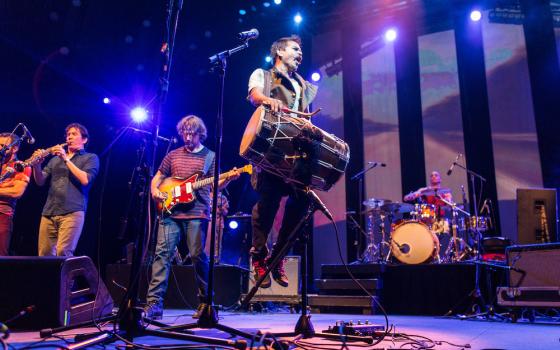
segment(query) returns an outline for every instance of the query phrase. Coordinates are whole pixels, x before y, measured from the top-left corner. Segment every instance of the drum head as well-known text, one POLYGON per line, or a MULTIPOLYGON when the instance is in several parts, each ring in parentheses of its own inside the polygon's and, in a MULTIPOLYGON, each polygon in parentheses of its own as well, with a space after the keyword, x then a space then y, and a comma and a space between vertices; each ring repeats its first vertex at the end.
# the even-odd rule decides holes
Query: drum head
POLYGON ((415 221, 407 221, 396 227, 391 237, 391 253, 400 261, 407 264, 418 264, 426 262, 438 255, 439 251, 439 241, 435 234, 432 233, 425 224, 415 221))
POLYGON ((243 156, 245 155, 249 148, 254 142, 259 130, 261 126, 261 118, 265 112, 264 107, 260 106, 255 111, 249 121, 244 132, 243 137, 241 141, 239 152, 240 155, 243 156))

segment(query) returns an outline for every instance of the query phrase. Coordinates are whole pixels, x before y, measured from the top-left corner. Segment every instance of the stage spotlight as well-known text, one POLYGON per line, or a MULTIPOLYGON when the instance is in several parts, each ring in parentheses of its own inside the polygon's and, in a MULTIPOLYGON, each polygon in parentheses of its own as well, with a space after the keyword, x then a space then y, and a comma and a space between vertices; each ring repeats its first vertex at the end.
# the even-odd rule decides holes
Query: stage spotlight
POLYGON ((385 32, 384 37, 386 42, 391 42, 395 41, 397 37, 397 33, 396 29, 392 28, 385 30, 385 32))
POLYGON ((231 220, 228 225, 230 229, 234 230, 238 228, 239 227, 239 223, 237 221, 233 220, 231 220))
POLYGON ((321 74, 318 72, 313 72, 311 76, 312 81, 316 82, 320 81, 321 77, 321 74))
POLYGON ((276 5, 280 5, 282 2, 282 0, 274 0, 274 2, 276 5))
POLYGON ((135 107, 130 113, 131 117, 135 122, 139 123, 143 122, 147 119, 148 115, 148 111, 142 107, 135 107))
POLYGON ((111 102, 110 98, 106 97, 104 98, 103 99, 103 103, 106 104, 110 104, 111 102))
POLYGON ((240 9, 239 12, 240 15, 245 15, 246 14, 246 10, 242 9, 240 9))
POLYGON ((294 17, 293 19, 296 25, 298 25, 302 22, 303 18, 302 17, 298 12, 294 17))
POLYGON ((266 56, 265 59, 266 62, 268 63, 272 62, 272 57, 270 56, 266 56))
POLYGON ((266 8, 270 7, 270 3, 269 2, 265 2, 264 1, 263 6, 266 8))
POLYGON ((472 10, 470 14, 470 18, 471 20, 476 22, 480 20, 482 18, 482 14, 480 10, 472 10))

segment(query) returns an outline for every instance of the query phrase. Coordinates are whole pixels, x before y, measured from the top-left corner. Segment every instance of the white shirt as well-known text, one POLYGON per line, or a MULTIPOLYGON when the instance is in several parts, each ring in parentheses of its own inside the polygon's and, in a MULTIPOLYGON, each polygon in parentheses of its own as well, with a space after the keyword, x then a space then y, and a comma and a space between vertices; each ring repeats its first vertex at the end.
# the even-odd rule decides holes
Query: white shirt
MULTIPOLYGON (((249 94, 253 88, 260 88, 264 92, 264 70, 260 68, 254 71, 249 78, 248 90, 249 94)), ((295 92, 295 104, 290 108, 297 111, 299 107, 299 104, 301 92, 301 87, 296 79, 289 77, 295 92)))

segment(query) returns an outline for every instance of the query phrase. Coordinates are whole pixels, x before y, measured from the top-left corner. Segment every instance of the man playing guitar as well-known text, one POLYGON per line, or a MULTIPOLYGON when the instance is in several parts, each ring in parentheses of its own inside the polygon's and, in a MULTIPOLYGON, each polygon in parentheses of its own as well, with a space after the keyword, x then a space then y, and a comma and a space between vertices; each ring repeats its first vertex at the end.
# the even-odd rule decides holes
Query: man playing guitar
MULTIPOLYGON (((176 247, 182 236, 185 236, 195 272, 195 284, 198 290, 198 295, 200 302, 193 318, 198 318, 205 307, 208 275, 208 258, 204 251, 205 239, 210 216, 211 186, 199 187, 194 201, 186 204, 175 205, 172 211, 160 220, 156 245, 152 267, 151 277, 146 298, 147 304, 144 310, 147 317, 154 319, 161 319, 163 311, 163 298, 167 289, 170 266, 176 247)), ((169 152, 164 158, 157 172, 151 182, 151 190, 152 198, 159 203, 165 201, 169 195, 161 186, 165 179, 171 177, 188 178, 199 171, 205 177, 214 176, 214 168, 215 154, 202 144, 207 136, 207 129, 202 119, 192 114, 181 119, 176 126, 178 133, 184 141, 184 146, 169 152)), ((225 187, 230 181, 239 177, 239 173, 234 169, 227 178, 222 178, 219 184, 220 188, 225 187)))

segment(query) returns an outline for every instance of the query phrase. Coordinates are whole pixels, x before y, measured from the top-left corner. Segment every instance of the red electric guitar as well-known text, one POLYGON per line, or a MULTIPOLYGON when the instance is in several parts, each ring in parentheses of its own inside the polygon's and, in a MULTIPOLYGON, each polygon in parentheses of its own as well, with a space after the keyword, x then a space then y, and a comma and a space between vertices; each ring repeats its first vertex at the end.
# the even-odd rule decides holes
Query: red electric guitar
MULTIPOLYGON (((157 208, 158 214, 168 215, 171 214, 174 207, 180 204, 188 204, 193 202, 196 198, 195 191, 205 186, 212 185, 215 177, 211 177, 198 180, 202 173, 195 173, 186 179, 175 177, 169 177, 163 180, 158 189, 165 195, 165 200, 157 202, 157 208)), ((252 165, 249 164, 237 170, 240 174, 245 173, 252 174, 252 165)), ((234 170, 230 170, 230 171, 220 174, 219 179, 220 180, 226 179, 234 174, 234 170)))

